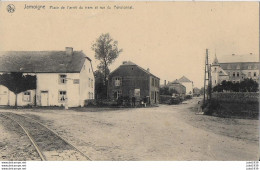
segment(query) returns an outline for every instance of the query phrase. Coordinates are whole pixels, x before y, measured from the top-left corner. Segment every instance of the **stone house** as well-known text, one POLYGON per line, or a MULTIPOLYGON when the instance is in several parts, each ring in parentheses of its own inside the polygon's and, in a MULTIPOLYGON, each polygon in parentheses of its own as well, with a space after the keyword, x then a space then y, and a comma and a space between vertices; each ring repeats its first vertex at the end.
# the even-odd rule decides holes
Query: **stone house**
POLYGON ((181 94, 186 94, 186 87, 183 85, 176 79, 175 81, 171 82, 167 85, 169 88, 169 90, 172 89, 176 91, 177 93, 178 94, 183 95, 181 94))
MULTIPOLYGON (((30 75, 36 75, 36 90, 28 90, 17 95, 17 105, 20 106, 28 105, 47 106, 62 106, 66 105, 69 107, 83 106, 86 99, 94 99, 94 77, 91 59, 85 55, 82 51, 73 51, 73 47, 66 47, 65 51, 9 51, 0 53, 0 74, 15 72, 19 72, 30 75)), ((0 105, 15 105, 15 95, 4 86, 0 86, 0 105)))
POLYGON ((125 62, 117 68, 112 72, 110 74, 108 80, 108 95, 110 99, 117 100, 120 96, 125 97, 129 97, 130 99, 134 97, 136 98, 136 101, 140 101, 145 99, 146 98, 148 99, 147 103, 154 104, 159 103, 159 89, 160 79, 151 73, 150 73, 149 69, 146 70, 141 67, 130 61, 125 62))

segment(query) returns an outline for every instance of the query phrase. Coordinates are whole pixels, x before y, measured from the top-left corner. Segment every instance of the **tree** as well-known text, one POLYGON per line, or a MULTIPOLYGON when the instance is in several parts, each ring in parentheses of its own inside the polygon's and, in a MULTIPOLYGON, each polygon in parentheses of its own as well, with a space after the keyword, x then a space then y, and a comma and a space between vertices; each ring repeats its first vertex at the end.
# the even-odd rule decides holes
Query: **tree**
POLYGON ((36 89, 36 76, 28 75, 23 75, 23 73, 16 73, 12 72, 14 73, 5 73, 1 75, 0 76, 0 85, 2 85, 6 87, 16 95, 15 104, 16 107, 17 105, 17 95, 22 92, 28 90, 36 89))
POLYGON ((105 88, 107 89, 107 84, 109 72, 109 65, 111 65, 119 55, 122 51, 122 49, 119 49, 118 46, 118 42, 113 40, 110 36, 109 33, 105 33, 107 34, 102 34, 96 41, 93 45, 92 43, 92 49, 95 53, 95 58, 100 61, 100 65, 99 63, 98 68, 99 72, 103 75, 103 80, 105 88))
POLYGON ((227 80, 222 81, 222 83, 218 85, 213 88, 213 91, 218 92, 228 91, 229 92, 255 92, 259 91, 259 87, 258 82, 255 81, 251 79, 244 79, 244 80, 240 82, 236 82, 226 81, 227 80))
POLYGON ((95 80, 95 93, 96 97, 94 98, 99 99, 107 98, 106 97, 107 94, 105 85, 104 81, 104 77, 102 73, 98 70, 94 72, 95 80))

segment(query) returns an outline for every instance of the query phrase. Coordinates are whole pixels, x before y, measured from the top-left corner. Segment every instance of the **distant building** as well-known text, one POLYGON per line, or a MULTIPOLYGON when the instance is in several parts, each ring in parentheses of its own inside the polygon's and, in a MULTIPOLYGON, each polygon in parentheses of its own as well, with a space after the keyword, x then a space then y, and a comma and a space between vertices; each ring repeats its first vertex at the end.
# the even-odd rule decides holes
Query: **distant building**
POLYGON ((213 87, 222 82, 223 80, 235 82, 240 82, 247 78, 250 78, 256 81, 259 81, 259 64, 258 57, 251 53, 247 55, 237 55, 233 54, 230 56, 225 56, 222 60, 224 61, 219 62, 216 56, 212 64, 211 69, 212 85, 213 87))
POLYGON ((146 70, 141 67, 130 61, 125 62, 112 72, 110 73, 108 83, 108 94, 111 100, 112 99, 117 100, 120 96, 132 98, 135 97, 137 101, 142 100, 145 98, 149 98, 151 104, 159 103, 159 89, 160 79, 154 75, 150 73, 149 69, 146 70))
POLYGON ((185 85, 186 91, 186 95, 193 95, 193 82, 186 77, 184 76, 179 79, 178 80, 184 87, 185 85))
MULTIPOLYGON (((94 76, 91 61, 82 51, 75 51, 70 47, 66 47, 66 51, 16 51, 0 52, 0 74, 15 72, 19 72, 24 74, 35 75, 37 80, 36 86, 36 90, 29 90, 18 94, 17 103, 18 106, 30 105, 47 106, 61 106, 66 104, 71 107, 83 106, 86 99, 94 99, 94 76)), ((0 86, 0 105, 15 105, 15 95, 4 86, 0 86)))
POLYGON ((169 90, 172 89, 176 91, 178 95, 179 94, 186 94, 186 87, 180 83, 180 80, 179 82, 176 78, 176 80, 170 83, 168 83, 169 90))

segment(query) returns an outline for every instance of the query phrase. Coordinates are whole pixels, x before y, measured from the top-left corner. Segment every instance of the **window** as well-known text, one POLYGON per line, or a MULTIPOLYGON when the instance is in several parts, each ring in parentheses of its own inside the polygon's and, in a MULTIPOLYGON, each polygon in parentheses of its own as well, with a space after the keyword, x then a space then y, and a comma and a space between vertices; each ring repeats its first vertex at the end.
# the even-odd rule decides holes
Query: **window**
POLYGON ((59 91, 59 102, 65 102, 67 98, 67 96, 66 91, 59 91))
POLYGON ((89 99, 91 99, 91 93, 89 92, 88 91, 89 99))
POLYGON ((116 77, 115 80, 115 86, 121 86, 122 82, 122 79, 120 77, 116 77))
POLYGON ((114 99, 118 99, 122 94, 122 91, 120 90, 116 91, 114 93, 114 99))
POLYGON ((91 87, 91 79, 89 77, 88 86, 89 87, 91 87))
POLYGON ((249 64, 248 69, 252 69, 252 66, 250 65, 249 64))
POLYGON ((31 100, 31 93, 29 92, 24 92, 23 95, 23 101, 28 102, 32 101, 31 100))
POLYGON ((134 89, 134 96, 136 97, 140 97, 140 89, 134 89))
POLYGON ((91 86, 93 89, 93 79, 91 79, 91 86))
POLYGON ((251 77, 251 72, 248 72, 248 77, 251 77))
POLYGON ((154 93, 156 92, 152 91, 151 92, 151 98, 153 101, 155 96, 154 93))
POLYGON ((237 72, 237 77, 239 77, 239 72, 237 72))
POLYGON ((75 84, 79 84, 79 79, 74 79, 73 82, 75 84))
POLYGON ((254 77, 256 77, 256 72, 254 72, 254 77))
POLYGON ((153 77, 152 80, 152 86, 155 86, 155 81, 153 77))
POLYGON ((66 77, 68 76, 64 75, 59 75, 59 83, 62 84, 66 84, 66 77))
POLYGON ((233 72, 233 77, 235 77, 235 72, 233 72))
POLYGON ((237 65, 236 69, 240 69, 240 65, 237 65))

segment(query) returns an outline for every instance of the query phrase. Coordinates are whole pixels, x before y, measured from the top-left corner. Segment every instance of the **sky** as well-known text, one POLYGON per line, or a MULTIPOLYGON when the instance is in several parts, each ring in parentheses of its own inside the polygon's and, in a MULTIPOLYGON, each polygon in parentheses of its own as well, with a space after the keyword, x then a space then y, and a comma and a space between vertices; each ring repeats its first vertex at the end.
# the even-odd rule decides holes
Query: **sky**
POLYGON ((8 13, 6 7, 10 2, 1 2, 0 7, 0 51, 28 51, 65 50, 65 47, 72 47, 77 51, 83 50, 84 53, 92 59, 94 70, 99 63, 94 57, 94 53, 91 49, 91 46, 102 33, 109 33, 113 39, 118 41, 118 46, 124 50, 114 63, 108 68, 112 71, 125 61, 131 61, 146 69, 149 68, 151 73, 157 76, 161 79, 161 84, 165 81, 172 81, 181 77, 185 76, 194 82, 195 87, 202 87, 203 83, 205 56, 206 48, 209 49, 210 62, 212 62, 216 53, 218 58, 232 54, 247 54, 252 53, 259 57, 259 7, 257 2, 12 2, 15 7, 15 13, 8 13), (93 7, 98 6, 111 7, 111 9, 67 9, 67 6, 74 7, 72 6, 93 7), (46 10, 24 9, 25 5, 46 5, 46 10), (134 9, 115 9, 113 5, 120 6, 132 6, 134 9), (64 7, 66 9, 49 9, 49 6, 64 7))

